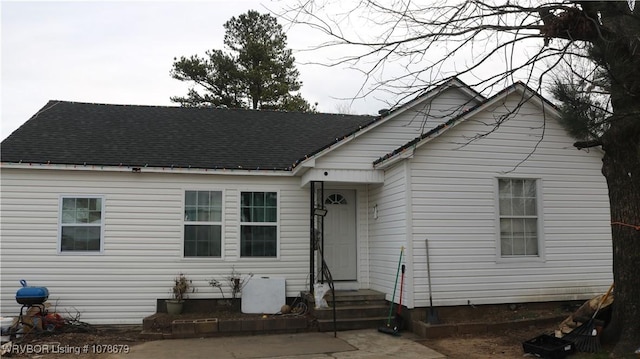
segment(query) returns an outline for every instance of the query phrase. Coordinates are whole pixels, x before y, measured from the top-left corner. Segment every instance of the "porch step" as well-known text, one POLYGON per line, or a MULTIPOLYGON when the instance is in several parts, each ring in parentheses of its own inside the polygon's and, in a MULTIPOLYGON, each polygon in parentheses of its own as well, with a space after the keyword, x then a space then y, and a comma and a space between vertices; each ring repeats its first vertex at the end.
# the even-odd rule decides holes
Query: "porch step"
MULTIPOLYGON (((386 305, 385 294, 383 293, 367 289, 361 290, 353 290, 345 291, 337 290, 335 294, 335 299, 336 307, 346 306, 367 305, 386 305)), ((302 296, 309 303, 315 305, 315 299, 311 293, 303 291, 302 296)), ((324 298, 331 307, 333 303, 333 295, 329 292, 324 298)))
POLYGON ((376 328, 384 324, 388 314, 389 307, 384 294, 376 291, 365 289, 366 290, 335 291, 335 304, 331 293, 327 294, 325 298, 329 307, 315 309, 315 301, 313 297, 310 293, 303 293, 303 297, 307 302, 310 312, 317 320, 319 331, 333 331, 333 306, 335 305, 336 313, 336 330, 343 330, 376 328))
MULTIPOLYGON (((388 314, 388 306, 379 304, 371 305, 367 304, 360 305, 340 306, 336 307, 336 318, 343 319, 379 317, 388 314)), ((326 308, 314 309, 314 316, 318 319, 333 319, 333 307, 326 308)))
MULTIPOLYGON (((379 292, 366 289, 368 290, 346 291, 336 291, 335 296, 336 307, 346 306, 380 304, 384 305, 386 302, 384 293, 379 292)), ((329 293, 326 298, 327 302, 331 305, 333 301, 333 296, 329 293)))

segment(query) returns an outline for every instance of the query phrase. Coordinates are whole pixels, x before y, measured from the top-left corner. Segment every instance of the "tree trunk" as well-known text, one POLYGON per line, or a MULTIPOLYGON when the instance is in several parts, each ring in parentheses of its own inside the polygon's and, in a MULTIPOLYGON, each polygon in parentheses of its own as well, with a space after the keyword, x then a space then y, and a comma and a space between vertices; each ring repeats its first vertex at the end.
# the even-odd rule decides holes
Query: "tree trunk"
MULTIPOLYGON (((636 108, 626 110, 636 110, 635 115, 620 118, 618 114, 614 115, 618 120, 613 120, 610 128, 603 137, 603 148, 605 152, 603 159, 603 173, 606 178, 609 192, 612 228, 613 256, 613 273, 615 285, 615 297, 611 322, 605 336, 615 341, 614 353, 630 354, 640 346, 640 188, 640 119, 637 115, 640 111, 639 105, 635 105, 636 108)), ((623 111, 627 113, 635 113, 632 111, 623 111)))
POLYGON ((613 272, 615 287, 611 329, 615 343, 614 352, 616 356, 630 356, 640 345, 640 96, 640 84, 637 73, 640 63, 640 54, 637 50, 640 22, 628 12, 628 5, 623 2, 603 2, 598 4, 599 15, 602 17, 603 29, 612 33, 607 36, 599 36, 593 40, 594 47, 592 53, 598 62, 605 65, 611 81, 610 97, 614 115, 609 119, 610 127, 602 137, 603 148, 605 152, 603 159, 603 173, 607 181, 609 193, 612 229, 613 261, 613 272))

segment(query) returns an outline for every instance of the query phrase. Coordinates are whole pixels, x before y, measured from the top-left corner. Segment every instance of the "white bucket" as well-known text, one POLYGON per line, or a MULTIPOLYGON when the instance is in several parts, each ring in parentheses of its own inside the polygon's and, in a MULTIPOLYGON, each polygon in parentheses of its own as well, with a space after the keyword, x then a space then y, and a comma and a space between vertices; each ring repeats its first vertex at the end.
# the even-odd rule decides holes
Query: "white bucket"
POLYGON ((8 334, 9 329, 13 323, 14 322, 14 318, 10 317, 0 317, 0 333, 2 334, 0 337, 0 341, 3 342, 7 342, 10 340, 10 336, 8 334))

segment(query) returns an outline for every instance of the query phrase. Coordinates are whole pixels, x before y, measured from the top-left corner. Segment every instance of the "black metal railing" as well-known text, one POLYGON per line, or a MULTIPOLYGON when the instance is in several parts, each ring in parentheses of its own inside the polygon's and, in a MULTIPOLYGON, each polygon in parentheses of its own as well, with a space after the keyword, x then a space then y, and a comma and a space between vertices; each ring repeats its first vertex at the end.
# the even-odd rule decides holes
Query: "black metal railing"
POLYGON ((333 304, 332 306, 334 337, 337 337, 337 324, 336 311, 335 288, 331 272, 327 264, 323 253, 324 247, 324 217, 327 212, 324 203, 324 182, 320 181, 311 181, 310 186, 310 265, 310 283, 315 283, 316 277, 315 269, 316 250, 320 257, 319 274, 319 282, 323 283, 327 282, 331 291, 333 304), (319 188, 315 187, 319 183, 319 188))
POLYGON ((325 261, 321 250, 319 250, 321 258, 322 264, 322 277, 328 284, 332 294, 332 313, 333 321, 334 337, 337 337, 337 326, 336 307, 336 303, 335 288, 333 279, 329 268, 325 261))

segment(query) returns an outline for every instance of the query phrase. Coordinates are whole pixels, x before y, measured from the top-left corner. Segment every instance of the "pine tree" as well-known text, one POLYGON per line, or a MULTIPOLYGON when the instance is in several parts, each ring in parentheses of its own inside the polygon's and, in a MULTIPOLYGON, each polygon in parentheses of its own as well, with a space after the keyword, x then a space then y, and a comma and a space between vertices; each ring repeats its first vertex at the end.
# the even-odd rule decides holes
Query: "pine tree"
POLYGON ((299 73, 294 64, 295 59, 292 55, 292 51, 286 47, 287 39, 282 27, 273 16, 251 10, 244 14, 232 18, 224 24, 225 31, 224 44, 228 51, 212 50, 206 52, 206 58, 195 55, 174 60, 171 77, 183 81, 189 81, 193 84, 185 97, 174 96, 170 99, 186 107, 196 107, 225 106, 235 108, 270 109, 307 112, 315 110, 315 106, 310 105, 298 92, 302 84, 299 78, 299 73))

